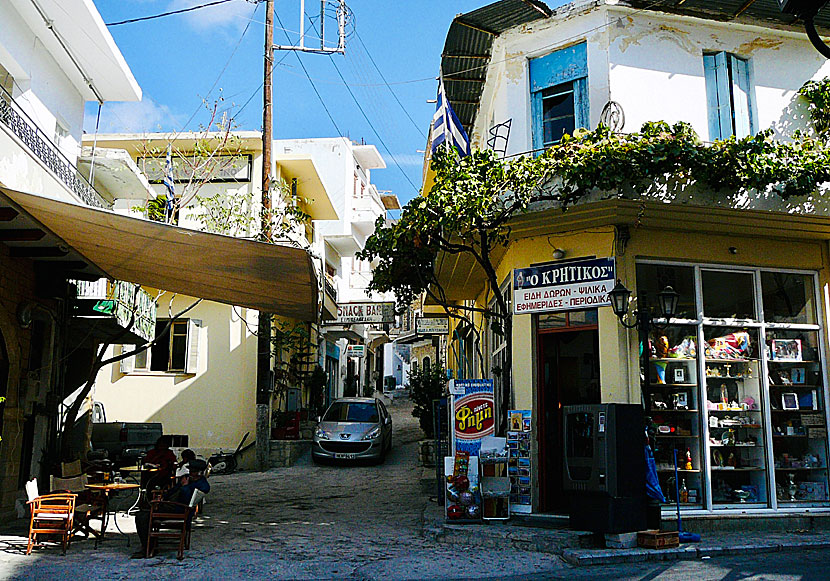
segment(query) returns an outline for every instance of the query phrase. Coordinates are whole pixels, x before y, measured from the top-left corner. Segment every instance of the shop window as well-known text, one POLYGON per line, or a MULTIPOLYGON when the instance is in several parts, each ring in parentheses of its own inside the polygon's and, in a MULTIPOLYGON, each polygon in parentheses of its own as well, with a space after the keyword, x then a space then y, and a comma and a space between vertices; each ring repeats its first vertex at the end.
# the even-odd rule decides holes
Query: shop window
POLYGON ((587 128, 589 123, 587 76, 587 43, 580 43, 575 45, 555 51, 547 55, 530 60, 531 105, 534 150, 540 150, 559 142, 564 134, 572 134, 576 128, 587 128))
POLYGON ((815 291, 812 276, 808 275, 778 272, 762 272, 761 280, 765 321, 771 323, 816 324, 816 314, 814 301, 815 291))
POLYGON ((698 319, 695 298, 694 271, 693 267, 647 263, 649 264, 637 264, 636 270, 637 276, 637 296, 638 306, 651 308, 653 312, 659 313, 658 294, 667 286, 671 286, 679 295, 675 318, 682 319, 698 319))
POLYGON ((589 310, 569 311, 540 314, 538 320, 539 330, 542 331, 559 329, 595 326, 598 324, 598 315, 596 309, 588 309, 589 310))
MULTIPOLYGON (((158 320, 156 324, 156 335, 159 340, 153 347, 121 361, 121 372, 126 374, 140 371, 181 373, 194 374, 198 371, 199 345, 199 340, 201 321, 194 319, 175 320, 169 329, 165 330, 169 320, 158 320)), ((126 345, 122 347, 122 352, 133 350, 134 346, 126 345)))
POLYGON ((749 61, 732 54, 724 52, 703 54, 709 124, 710 140, 723 139, 733 135, 739 139, 755 133, 754 92, 751 82, 751 73, 749 61))
POLYGON ((753 273, 729 271, 713 271, 703 270, 701 274, 703 294, 703 313, 706 318, 739 319, 756 319, 754 292, 754 278, 753 273))

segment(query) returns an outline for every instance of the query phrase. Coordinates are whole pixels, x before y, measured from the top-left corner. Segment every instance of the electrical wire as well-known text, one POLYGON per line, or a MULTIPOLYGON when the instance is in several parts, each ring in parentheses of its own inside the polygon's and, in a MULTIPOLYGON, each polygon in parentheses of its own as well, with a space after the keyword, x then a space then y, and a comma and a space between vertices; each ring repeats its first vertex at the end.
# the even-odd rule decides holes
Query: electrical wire
POLYGON ((412 187, 417 196, 419 189, 414 183, 397 160, 396 156, 393 154, 366 114, 363 108, 346 81, 343 77, 333 57, 330 54, 330 59, 338 75, 369 126, 402 174, 412 187))
MULTIPOLYGON (((318 98, 332 124, 337 132, 338 136, 344 136, 334 119, 325 102, 319 92, 314 82, 308 72, 297 51, 290 51, 294 53, 311 86, 318 98)), ((284 26, 278 14, 274 12, 280 27, 284 26)), ((287 41, 290 42, 290 38, 283 27, 287 41)))
POLYGON ((145 21, 164 17, 188 12, 225 3, 232 1, 233 0, 214 0, 214 1, 199 5, 149 16, 141 17, 114 22, 105 23, 106 26, 115 26, 145 21))
POLYGON ((380 69, 357 31, 355 26, 355 34, 360 44, 385 85, 401 109, 421 136, 427 138, 426 134, 421 127, 417 124, 403 105, 390 85, 380 69))

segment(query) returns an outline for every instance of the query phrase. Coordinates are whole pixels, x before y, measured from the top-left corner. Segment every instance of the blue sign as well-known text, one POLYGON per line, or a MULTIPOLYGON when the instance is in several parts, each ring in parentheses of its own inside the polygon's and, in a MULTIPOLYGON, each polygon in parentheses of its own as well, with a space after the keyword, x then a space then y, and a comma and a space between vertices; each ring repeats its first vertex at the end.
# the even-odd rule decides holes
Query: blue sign
POLYGON ((513 310, 514 314, 541 313, 581 309, 611 305, 609 294, 615 283, 615 259, 611 257, 574 261, 513 270, 513 285, 514 291, 513 310))

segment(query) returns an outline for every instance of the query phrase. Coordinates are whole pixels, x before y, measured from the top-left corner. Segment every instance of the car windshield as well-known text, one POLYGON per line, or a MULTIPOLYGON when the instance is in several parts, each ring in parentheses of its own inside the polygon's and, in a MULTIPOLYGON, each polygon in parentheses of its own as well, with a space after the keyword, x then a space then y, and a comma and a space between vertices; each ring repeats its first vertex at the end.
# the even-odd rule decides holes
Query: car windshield
POLYGON ((359 422, 368 423, 377 423, 379 419, 376 403, 336 402, 334 402, 324 416, 323 421, 359 422))

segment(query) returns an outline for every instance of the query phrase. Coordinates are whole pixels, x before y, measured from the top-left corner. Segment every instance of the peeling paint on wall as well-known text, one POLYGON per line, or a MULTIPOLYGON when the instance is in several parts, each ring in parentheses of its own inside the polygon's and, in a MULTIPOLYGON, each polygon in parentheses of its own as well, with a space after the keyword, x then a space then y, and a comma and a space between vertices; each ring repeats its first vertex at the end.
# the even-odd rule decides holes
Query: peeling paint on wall
POLYGON ((780 39, 774 39, 758 37, 751 41, 741 44, 737 50, 737 54, 747 56, 753 54, 756 50, 765 49, 777 50, 784 44, 784 40, 780 39))
POLYGON ((698 44, 690 39, 690 32, 685 30, 666 25, 660 25, 655 28, 644 28, 633 34, 629 33, 626 28, 609 27, 612 35, 611 39, 612 43, 619 41, 619 50, 624 53, 630 46, 634 45, 639 46, 641 40, 645 40, 649 43, 653 43, 657 40, 671 42, 683 50, 692 54, 696 54, 699 50, 698 44))
POLYGON ((515 52, 505 52, 504 72, 504 76, 508 82, 515 83, 523 82, 525 70, 525 51, 520 50, 515 52))

